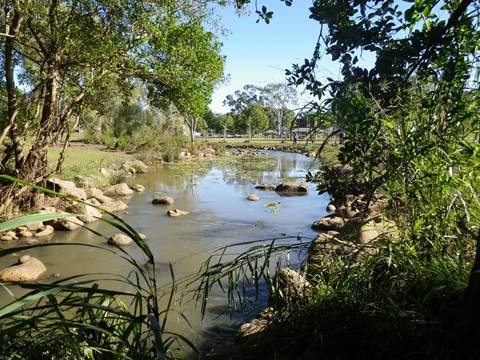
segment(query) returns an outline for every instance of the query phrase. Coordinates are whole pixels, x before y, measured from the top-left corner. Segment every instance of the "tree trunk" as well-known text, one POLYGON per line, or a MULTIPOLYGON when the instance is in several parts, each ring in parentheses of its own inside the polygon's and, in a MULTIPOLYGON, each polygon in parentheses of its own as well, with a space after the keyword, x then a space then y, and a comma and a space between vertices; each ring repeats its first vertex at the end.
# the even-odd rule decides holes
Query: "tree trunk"
POLYGON ((8 133, 12 143, 12 148, 15 158, 15 162, 16 166, 20 166, 23 161, 23 145, 18 135, 18 130, 15 121, 18 114, 18 108, 14 72, 14 50, 15 38, 19 31, 23 21, 23 16, 19 14, 18 9, 11 10, 6 7, 5 10, 5 31, 4 66, 7 95, 7 122, 6 126, 3 130, 0 139, 0 146, 3 141, 7 133, 8 133), (12 11, 14 11, 13 17, 10 24, 9 21, 12 11))

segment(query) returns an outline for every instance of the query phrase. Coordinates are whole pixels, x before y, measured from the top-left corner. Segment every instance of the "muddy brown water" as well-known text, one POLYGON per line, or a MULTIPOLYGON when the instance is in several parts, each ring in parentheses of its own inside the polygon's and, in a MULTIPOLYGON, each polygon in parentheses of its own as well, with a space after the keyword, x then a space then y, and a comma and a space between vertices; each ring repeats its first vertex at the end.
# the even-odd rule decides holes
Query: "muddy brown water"
MULTIPOLYGON (((313 237, 314 233, 310 228, 311 222, 324 215, 329 195, 318 196, 314 184, 309 184, 309 194, 304 196, 281 196, 273 191, 261 191, 254 188, 256 184, 271 182, 276 183, 286 180, 304 180, 309 167, 313 170, 319 167, 311 159, 299 154, 279 152, 266 152, 263 156, 223 157, 202 160, 184 164, 163 165, 146 174, 139 176, 132 182, 142 184, 147 188, 144 193, 134 195, 128 199, 128 213, 121 215, 130 225, 146 235, 148 244, 156 258, 157 268, 157 278, 160 285, 170 284, 171 278, 168 264, 172 264, 177 279, 181 279, 197 272, 204 261, 214 250, 226 245, 246 241, 279 237, 286 235, 313 237), (152 198, 159 194, 166 194, 176 199, 173 206, 155 206, 151 204, 152 198), (170 219, 165 212, 173 207, 189 211, 189 215, 170 219), (246 197, 253 192, 260 197, 260 201, 247 201, 246 197)), ((266 305, 266 291, 261 292, 259 299, 246 309, 226 313, 226 295, 217 287, 210 296, 205 317, 201 319, 199 307, 189 300, 177 306, 192 324, 188 326, 180 316, 171 315, 170 326, 185 335, 204 348, 213 340, 223 342, 237 325, 266 305)), ((50 273, 59 273, 63 277, 86 273, 114 273, 128 275, 133 267, 119 257, 95 248, 71 246, 32 248, 28 253, 42 260, 50 273)), ((42 241, 56 243, 79 242, 106 246, 106 240, 84 229, 71 232, 58 232, 42 241)), ((96 222, 91 228, 108 236, 118 231, 101 222, 96 222)), ((125 249, 140 262, 145 262, 144 256, 134 245, 125 249)), ((4 268, 25 252, 19 252, 10 258, 0 258, 0 267, 4 268)), ((9 286, 16 295, 23 293, 18 287, 9 286)), ((4 291, 0 296, 1 301, 4 305, 8 297, 4 291)), ((17 245, 1 243, 2 248, 17 245)), ((177 298, 187 298, 181 294, 177 298)))

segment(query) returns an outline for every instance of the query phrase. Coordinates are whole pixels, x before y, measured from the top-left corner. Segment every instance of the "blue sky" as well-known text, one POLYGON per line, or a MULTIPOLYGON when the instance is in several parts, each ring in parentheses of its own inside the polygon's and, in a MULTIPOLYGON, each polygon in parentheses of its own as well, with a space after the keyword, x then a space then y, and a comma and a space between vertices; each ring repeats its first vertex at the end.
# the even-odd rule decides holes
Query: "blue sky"
MULTIPOLYGON (((241 88, 246 84, 265 85, 272 82, 285 82, 285 69, 290 68, 293 63, 298 63, 311 56, 320 28, 318 23, 309 19, 309 8, 310 1, 304 0, 295 1, 291 7, 287 7, 278 0, 263 1, 269 10, 275 11, 271 24, 266 24, 262 21, 256 24, 257 16, 252 10, 250 15, 236 15, 233 7, 216 8, 216 13, 221 16, 221 24, 231 32, 226 36, 219 36, 223 46, 222 53, 226 56, 225 73, 229 78, 227 83, 219 85, 214 92, 210 108, 215 112, 227 112, 228 108, 224 107, 222 103, 226 96, 241 88)), ((319 70, 320 75, 332 77, 338 77, 339 69, 337 65, 324 60, 319 70)))

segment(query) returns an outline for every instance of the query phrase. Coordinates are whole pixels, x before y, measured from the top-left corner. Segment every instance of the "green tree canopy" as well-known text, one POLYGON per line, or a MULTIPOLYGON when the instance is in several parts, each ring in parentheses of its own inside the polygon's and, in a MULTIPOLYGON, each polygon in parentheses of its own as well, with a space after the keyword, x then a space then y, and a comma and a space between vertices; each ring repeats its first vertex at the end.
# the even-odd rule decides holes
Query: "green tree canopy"
POLYGON ((195 119, 204 113, 215 83, 222 77, 223 59, 220 54, 220 45, 213 34, 201 26, 207 15, 206 3, 193 1, 175 2, 147 2, 138 0, 111 0, 100 2, 82 0, 74 2, 62 1, 25 1, 11 0, 5 4, 5 18, 6 36, 0 37, 4 45, 1 55, 3 66, 1 74, 5 85, 8 103, 7 115, 0 139, 0 144, 6 144, 8 149, 3 164, 4 168, 13 156, 16 175, 35 183, 46 175, 46 149, 51 142, 71 127, 71 121, 76 118, 82 107, 98 99, 97 94, 108 91, 108 85, 112 80, 120 82, 123 90, 128 93, 132 87, 132 79, 138 79, 149 86, 150 96, 155 105, 174 104, 190 122, 194 132, 195 119), (25 124, 29 124, 28 128, 36 131, 37 135, 31 146, 27 146, 25 124), (20 91, 18 81, 21 85, 26 91, 20 91))

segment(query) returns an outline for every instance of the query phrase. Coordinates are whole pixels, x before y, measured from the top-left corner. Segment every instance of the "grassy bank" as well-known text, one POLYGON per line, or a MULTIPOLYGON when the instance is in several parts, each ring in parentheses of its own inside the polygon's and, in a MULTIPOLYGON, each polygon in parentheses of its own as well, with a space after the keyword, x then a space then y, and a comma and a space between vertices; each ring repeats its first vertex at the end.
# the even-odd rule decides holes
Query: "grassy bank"
MULTIPOLYGON (((70 147, 65 150, 65 159, 62 168, 61 178, 67 180, 73 180, 76 175, 87 176, 92 176, 99 175, 100 168, 109 168, 126 161, 134 159, 134 155, 128 154, 124 152, 114 151, 108 151, 97 148, 70 147)), ((55 166, 61 150, 60 148, 53 147, 48 150, 48 162, 51 166, 55 166)))
MULTIPOLYGON (((323 138, 317 138, 315 141, 299 140, 298 145, 294 146, 293 142, 290 140, 274 139, 262 137, 253 137, 252 139, 244 138, 197 138, 196 143, 215 144, 223 145, 227 147, 244 148, 256 148, 260 149, 269 148, 274 148, 277 150, 289 151, 302 153, 317 152, 323 143, 323 138)), ((323 163, 329 165, 337 164, 337 158, 339 145, 337 140, 334 139, 327 142, 322 151, 318 156, 323 163)))

